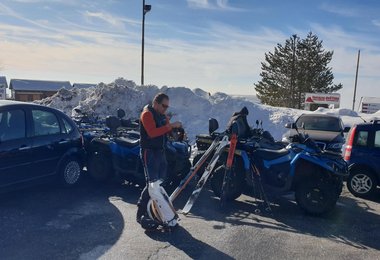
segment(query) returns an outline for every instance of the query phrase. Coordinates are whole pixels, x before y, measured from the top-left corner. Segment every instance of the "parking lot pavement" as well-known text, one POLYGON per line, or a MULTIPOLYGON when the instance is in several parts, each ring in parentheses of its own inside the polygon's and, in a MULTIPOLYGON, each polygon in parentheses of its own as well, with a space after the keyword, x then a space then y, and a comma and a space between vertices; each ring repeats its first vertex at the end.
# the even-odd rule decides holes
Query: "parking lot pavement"
MULTIPOLYGON (((303 214, 294 202, 285 198, 271 198, 273 213, 254 213, 258 202, 248 195, 242 195, 238 200, 231 203, 223 211, 219 209, 218 200, 205 188, 189 216, 181 216, 180 227, 170 233, 146 232, 135 222, 136 202, 141 190, 133 185, 111 183, 101 186, 86 180, 78 187, 70 189, 42 186, 31 189, 0 195, 0 259, 188 259, 352 259, 379 259, 380 251, 380 195, 371 200, 355 198, 345 190, 334 211, 323 217, 313 217, 303 214)), ((183 207, 191 190, 186 190, 174 204, 179 208, 183 207)))

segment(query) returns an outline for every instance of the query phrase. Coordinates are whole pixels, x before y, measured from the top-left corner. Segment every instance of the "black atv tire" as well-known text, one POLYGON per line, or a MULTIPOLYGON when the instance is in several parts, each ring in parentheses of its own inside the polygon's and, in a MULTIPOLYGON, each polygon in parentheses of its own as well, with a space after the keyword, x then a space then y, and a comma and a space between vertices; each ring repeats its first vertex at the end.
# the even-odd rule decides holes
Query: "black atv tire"
MULTIPOLYGON (((222 190, 223 181, 225 173, 225 169, 226 169, 224 165, 221 165, 215 169, 213 174, 212 175, 210 180, 211 184, 211 187, 215 195, 216 196, 220 198, 222 190)), ((229 181, 228 193, 226 195, 226 199, 227 201, 231 201, 236 199, 242 194, 244 186, 244 179, 239 176, 234 176, 237 177, 229 181)))
POLYGON ((358 197, 367 198, 371 197, 375 193, 378 182, 375 175, 370 171, 371 170, 361 168, 351 169, 347 182, 347 187, 350 192, 355 196, 358 197))
POLYGON ((339 190, 336 181, 330 180, 311 178, 300 181, 296 187, 295 192, 295 198, 298 206, 308 214, 318 216, 326 213, 330 211, 334 208, 339 197, 339 190))
POLYGON ((96 152, 89 156, 88 163, 87 167, 90 177, 97 182, 105 182, 111 180, 114 176, 114 171, 111 157, 106 154, 107 153, 101 152, 96 152))

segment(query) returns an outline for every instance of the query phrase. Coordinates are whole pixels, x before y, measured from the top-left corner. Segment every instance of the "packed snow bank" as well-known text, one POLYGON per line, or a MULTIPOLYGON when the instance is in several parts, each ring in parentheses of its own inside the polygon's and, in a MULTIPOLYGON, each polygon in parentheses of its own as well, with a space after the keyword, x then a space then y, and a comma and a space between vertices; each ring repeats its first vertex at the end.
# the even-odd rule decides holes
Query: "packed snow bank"
MULTIPOLYGON (((249 109, 248 121, 250 125, 255 125, 256 120, 262 120, 264 129, 270 131, 275 139, 280 139, 287 129, 283 126, 288 122, 293 122, 303 113, 311 113, 310 111, 306 111, 294 109, 273 107, 259 104, 243 97, 233 97, 223 93, 217 93, 211 94, 198 88, 193 90, 183 87, 170 87, 164 86, 160 88, 154 85, 146 86, 138 86, 132 81, 120 78, 109 84, 100 83, 95 87, 84 89, 78 89, 74 88, 70 90, 62 89, 55 95, 40 101, 37 103, 57 108, 70 116, 75 115, 74 108, 78 108, 87 113, 97 115, 103 119, 108 115, 116 115, 116 111, 120 108, 124 109, 128 118, 138 118, 141 111, 144 106, 149 103, 158 92, 166 93, 170 98, 170 107, 168 111, 173 114, 172 121, 181 121, 188 134, 190 141, 194 141, 196 134, 208 132, 208 119, 212 117, 219 121, 220 131, 224 130, 229 119, 233 112, 239 111, 245 106, 249 109)), ((356 112, 346 109, 337 109, 333 110, 319 108, 316 113, 334 114, 341 116, 346 126, 351 126, 352 124, 362 122, 362 120, 356 112)), ((380 118, 380 114, 370 116, 380 118)))

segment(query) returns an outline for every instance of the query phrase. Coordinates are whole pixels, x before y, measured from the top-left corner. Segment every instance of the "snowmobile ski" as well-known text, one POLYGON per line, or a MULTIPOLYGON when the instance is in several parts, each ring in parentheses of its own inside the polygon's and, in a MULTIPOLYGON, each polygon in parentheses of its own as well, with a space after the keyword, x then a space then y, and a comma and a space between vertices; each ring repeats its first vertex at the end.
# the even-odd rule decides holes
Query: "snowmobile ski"
POLYGON ((228 136, 225 135, 219 143, 219 144, 209 164, 206 168, 200 179, 197 184, 193 192, 187 202, 182 211, 183 214, 188 214, 193 206, 201 191, 207 181, 213 170, 218 160, 224 149, 229 143, 228 136))

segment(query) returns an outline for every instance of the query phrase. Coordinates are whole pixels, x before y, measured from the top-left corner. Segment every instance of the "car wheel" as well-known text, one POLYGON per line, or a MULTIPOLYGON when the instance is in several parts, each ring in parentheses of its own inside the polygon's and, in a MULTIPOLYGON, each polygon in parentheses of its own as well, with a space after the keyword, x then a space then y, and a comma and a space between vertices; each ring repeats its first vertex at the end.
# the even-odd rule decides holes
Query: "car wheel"
POLYGON ((72 156, 70 156, 63 161, 60 167, 59 174, 60 179, 61 183, 65 186, 72 186, 76 185, 79 181, 82 173, 82 168, 80 163, 78 159, 72 156))
POLYGON ((295 192, 295 196, 297 204, 307 213, 313 215, 321 215, 328 212, 333 209, 339 197, 338 190, 336 184, 332 181, 324 180, 310 179, 298 183, 295 192))
POLYGON ((377 186, 377 180, 374 174, 371 172, 365 169, 355 169, 351 171, 349 177, 347 181, 347 187, 351 193, 355 196, 360 197, 369 197, 374 194, 375 191, 377 186))
MULTIPOLYGON (((225 171, 225 167, 226 166, 222 165, 216 169, 211 177, 210 181, 211 183, 211 187, 215 195, 216 196, 220 198, 222 190, 223 182, 225 171)), ((228 194, 226 194, 226 199, 229 200, 234 200, 238 198, 242 193, 244 184, 244 182, 241 177, 237 176, 235 176, 229 181, 228 194)))

